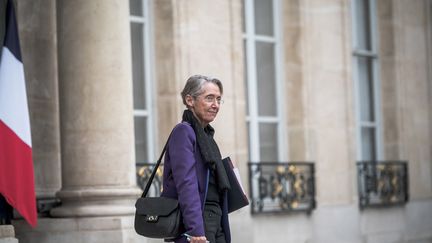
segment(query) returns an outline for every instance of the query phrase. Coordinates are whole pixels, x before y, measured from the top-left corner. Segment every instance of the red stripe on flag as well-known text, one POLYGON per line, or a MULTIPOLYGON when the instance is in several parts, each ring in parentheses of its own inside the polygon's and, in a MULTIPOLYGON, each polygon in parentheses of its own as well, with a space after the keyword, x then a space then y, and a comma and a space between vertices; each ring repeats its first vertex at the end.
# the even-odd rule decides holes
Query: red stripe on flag
POLYGON ((9 204, 13 206, 33 227, 36 226, 37 222, 36 201, 34 189, 34 176, 32 158, 32 149, 17 136, 4 122, 0 120, 0 193, 5 197, 9 204))

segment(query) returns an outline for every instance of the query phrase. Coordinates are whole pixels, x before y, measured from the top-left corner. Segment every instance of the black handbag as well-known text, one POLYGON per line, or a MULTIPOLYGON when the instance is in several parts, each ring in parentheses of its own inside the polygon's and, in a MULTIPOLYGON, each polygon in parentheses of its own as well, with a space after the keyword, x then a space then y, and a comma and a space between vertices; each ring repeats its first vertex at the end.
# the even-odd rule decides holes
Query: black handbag
POLYGON ((183 230, 181 214, 178 201, 177 199, 162 197, 146 197, 147 194, 157 170, 161 162, 163 156, 166 150, 167 144, 165 144, 162 152, 141 196, 136 202, 135 206, 136 208, 134 226, 136 232, 141 235, 150 238, 173 239, 179 236, 183 230))

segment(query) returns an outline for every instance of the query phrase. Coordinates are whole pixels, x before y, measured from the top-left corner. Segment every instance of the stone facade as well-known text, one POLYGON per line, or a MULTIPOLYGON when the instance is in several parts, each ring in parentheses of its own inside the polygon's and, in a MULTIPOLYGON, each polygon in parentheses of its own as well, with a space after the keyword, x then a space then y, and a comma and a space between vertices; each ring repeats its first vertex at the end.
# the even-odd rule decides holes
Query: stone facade
MULTIPOLYGON (((289 214, 251 215, 248 207, 230 215, 233 243, 287 242, 318 243, 432 243, 432 6, 432 0, 376 0, 379 32, 379 75, 381 83, 380 115, 382 119, 384 160, 409 160, 409 203, 403 206, 362 210, 358 206, 356 163, 356 120, 353 83, 351 2, 343 0, 284 0, 282 4, 283 96, 288 158, 292 161, 315 161, 317 208, 309 215, 301 213, 289 214)), ((53 217, 40 217, 38 226, 32 230, 23 220, 14 220, 16 238, 23 243, 60 242, 162 242, 139 237, 133 230, 133 201, 140 192, 135 186, 132 95, 128 2, 123 0, 17 0, 18 18, 30 111, 35 169, 36 190, 38 198, 58 196, 64 204, 50 212, 53 217)), ((242 173, 243 185, 247 185, 248 138, 246 124, 245 72, 242 34, 242 5, 240 0, 203 1, 199 0, 177 1, 152 1, 155 101, 158 147, 162 147, 173 125, 179 120, 183 108, 179 93, 188 76, 198 73, 213 75, 223 80, 225 102, 215 123, 216 137, 224 156, 231 156, 242 173)), ((0 243, 8 242, 0 235, 0 243)))

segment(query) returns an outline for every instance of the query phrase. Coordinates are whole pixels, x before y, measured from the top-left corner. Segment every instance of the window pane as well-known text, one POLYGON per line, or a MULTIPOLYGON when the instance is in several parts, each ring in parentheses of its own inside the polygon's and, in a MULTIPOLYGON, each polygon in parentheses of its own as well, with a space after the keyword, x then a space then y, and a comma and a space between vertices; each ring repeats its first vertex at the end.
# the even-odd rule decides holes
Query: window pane
POLYGON ((359 78, 358 77, 359 84, 359 92, 360 98, 359 96, 360 103, 361 121, 374 121, 374 112, 373 108, 374 106, 373 91, 372 59, 365 57, 358 57, 358 64, 359 78))
POLYGON ((147 142, 147 128, 146 130, 147 122, 147 118, 145 117, 134 117, 135 133, 135 144, 136 162, 138 163, 147 162, 151 162, 146 159, 148 159, 147 142))
POLYGON ((130 14, 136 16, 143 16, 143 9, 142 0, 129 0, 130 6, 130 14))
POLYGON ((258 111, 259 116, 276 116, 276 104, 275 67, 274 44, 261 42, 256 42, 256 69, 257 73, 258 111))
POLYGON ((145 109, 146 106, 145 101, 145 87, 144 83, 145 81, 144 58, 143 24, 141 23, 131 23, 132 59, 133 96, 134 102, 134 109, 145 109))
POLYGON ((375 148, 376 147, 375 142, 375 129, 373 128, 368 128, 364 127, 362 128, 361 129, 361 141, 362 149, 361 154, 362 152, 362 160, 367 160, 371 161, 376 159, 376 155, 375 148))
POLYGON ((370 16, 370 7, 369 0, 356 0, 355 2, 356 16, 356 22, 357 42, 358 48, 362 49, 363 50, 371 50, 371 39, 370 16))
POLYGON ((260 160, 262 161, 273 162, 277 162, 278 160, 277 138, 277 124, 265 124, 261 123, 259 126, 260 149, 260 160))
POLYGON ((256 0, 254 1, 255 13, 255 31, 257 35, 262 35, 273 36, 273 1, 271 0, 256 0))

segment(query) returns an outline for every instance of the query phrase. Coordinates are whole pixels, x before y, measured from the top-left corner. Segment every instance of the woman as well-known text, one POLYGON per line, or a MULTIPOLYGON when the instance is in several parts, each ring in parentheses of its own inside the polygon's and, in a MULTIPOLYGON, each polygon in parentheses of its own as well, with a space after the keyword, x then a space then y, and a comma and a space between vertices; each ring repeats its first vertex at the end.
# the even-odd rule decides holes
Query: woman
POLYGON ((180 243, 187 242, 187 238, 193 243, 231 243, 228 216, 226 192, 230 187, 226 172, 223 166, 219 149, 213 138, 214 130, 209 124, 214 120, 220 108, 223 89, 222 83, 217 79, 199 75, 194 75, 188 79, 181 94, 183 102, 187 108, 183 114, 182 122, 175 126, 169 139, 164 163, 163 186, 162 196, 178 199, 182 213, 185 232, 174 241, 180 243))

